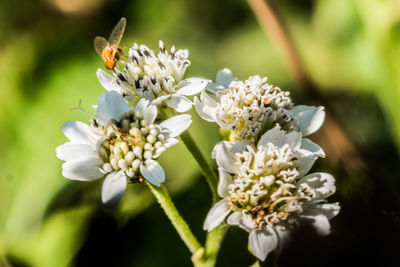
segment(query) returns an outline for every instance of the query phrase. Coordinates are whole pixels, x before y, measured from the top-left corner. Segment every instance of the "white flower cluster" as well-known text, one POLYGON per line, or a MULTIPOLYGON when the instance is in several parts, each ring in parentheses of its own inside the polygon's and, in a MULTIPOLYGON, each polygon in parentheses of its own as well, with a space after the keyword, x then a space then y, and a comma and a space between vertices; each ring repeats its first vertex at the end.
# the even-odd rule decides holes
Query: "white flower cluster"
POLYGON ((210 92, 202 91, 199 99, 195 96, 195 107, 197 112, 203 119, 211 122, 215 122, 222 128, 229 131, 229 140, 233 142, 244 140, 257 139, 265 132, 278 124, 286 131, 301 131, 305 137, 319 129, 323 122, 325 113, 323 107, 294 106, 288 92, 282 90, 267 83, 267 78, 262 78, 258 76, 252 76, 244 82, 236 80, 229 69, 223 69, 218 72, 216 82, 209 84, 206 89, 210 92))
POLYGON ((178 143, 177 137, 191 125, 191 115, 185 114, 172 117, 159 124, 154 123, 157 116, 157 108, 145 99, 141 99, 137 104, 134 109, 130 109, 121 95, 115 92, 106 92, 99 97, 98 102, 96 118, 90 126, 81 122, 67 122, 62 128, 63 133, 71 141, 56 148, 58 158, 67 161, 62 165, 64 177, 74 180, 87 181, 95 180, 106 176, 102 189, 102 202, 112 207, 121 198, 125 191, 128 178, 133 182, 141 182, 145 179, 158 187, 165 179, 164 171, 156 159, 168 148, 178 143))
POLYGON ((310 219, 320 234, 328 234, 330 230, 329 220, 337 214, 340 208, 338 203, 328 204, 325 199, 335 192, 335 179, 327 173, 314 173, 306 175, 318 157, 325 157, 324 152, 318 145, 303 137, 319 129, 324 119, 323 107, 294 106, 288 93, 274 87, 258 76, 252 76, 246 82, 237 81, 227 68, 217 73, 217 82, 207 86, 210 93, 202 92, 200 98, 195 100, 196 110, 203 119, 215 122, 223 129, 230 131, 228 139, 217 144, 213 151, 213 156, 216 160, 219 172, 218 193, 222 199, 211 208, 204 222, 204 229, 210 231, 226 220, 228 224, 238 226, 249 232, 249 243, 253 252, 260 260, 264 260, 271 251, 282 248, 288 239, 291 230, 298 225, 300 219, 310 219))
POLYGON ((100 69, 97 72, 98 79, 105 89, 109 91, 116 91, 125 97, 129 102, 133 102, 138 98, 145 98, 158 105, 165 101, 168 106, 173 108, 179 112, 187 112, 192 106, 193 103, 186 97, 197 94, 205 88, 209 81, 201 78, 193 78, 183 79, 186 69, 190 64, 187 50, 176 50, 173 45, 169 52, 165 48, 163 41, 159 41, 159 53, 157 54, 146 46, 135 44, 129 49, 128 59, 121 62, 123 66, 122 70, 115 69, 112 76, 100 69))

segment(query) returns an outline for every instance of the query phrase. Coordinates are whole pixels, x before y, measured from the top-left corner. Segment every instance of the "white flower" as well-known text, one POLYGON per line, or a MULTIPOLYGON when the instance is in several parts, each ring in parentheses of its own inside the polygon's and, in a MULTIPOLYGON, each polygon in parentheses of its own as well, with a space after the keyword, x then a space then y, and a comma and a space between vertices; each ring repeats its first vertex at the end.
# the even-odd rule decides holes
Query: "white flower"
POLYGON ((157 116, 157 108, 145 99, 141 99, 134 109, 130 110, 126 102, 121 95, 115 92, 106 92, 98 98, 98 105, 96 118, 90 126, 78 121, 67 122, 62 128, 63 133, 70 141, 56 148, 58 158, 66 161, 62 166, 62 172, 64 177, 74 180, 87 181, 95 180, 106 176, 102 189, 102 202, 108 205, 114 205, 122 196, 126 188, 128 178, 133 182, 142 182, 143 178, 158 187, 165 179, 165 173, 160 164, 155 160, 168 148, 178 143, 177 137, 191 125, 191 115, 185 114, 172 117, 158 125, 154 123, 157 116))
POLYGON ((322 149, 316 144, 307 139, 301 137, 301 133, 295 131, 287 133, 277 126, 264 134, 259 141, 257 147, 249 143, 239 142, 232 146, 225 142, 219 143, 215 150, 219 173, 218 193, 223 199, 216 203, 209 212, 204 223, 204 229, 210 231, 227 219, 228 224, 238 226, 249 232, 249 243, 253 252, 261 260, 265 260, 269 252, 283 247, 289 236, 290 230, 296 227, 300 219, 305 218, 310 220, 320 234, 325 235, 330 232, 330 225, 328 220, 338 214, 340 208, 338 203, 328 204, 325 199, 335 192, 335 179, 327 173, 314 173, 306 175, 317 158, 323 154, 322 149))
POLYGON ((230 131, 229 141, 236 142, 245 139, 257 139, 265 132, 278 124, 286 131, 300 130, 304 136, 308 135, 318 130, 324 121, 325 113, 323 107, 294 106, 288 92, 282 90, 267 83, 267 78, 262 78, 258 75, 249 77, 249 79, 244 82, 236 80, 229 69, 224 69, 217 72, 216 83, 210 83, 206 88, 210 93, 202 91, 199 99, 195 97, 194 102, 197 113, 205 120, 216 123, 222 128, 230 131))
POLYGON ((109 91, 116 91, 125 97, 127 101, 134 101, 135 96, 139 98, 145 98, 157 105, 165 101, 168 106, 173 108, 179 112, 186 112, 192 107, 193 103, 186 97, 197 94, 203 90, 209 82, 209 80, 198 78, 191 78, 183 79, 186 69, 190 64, 188 57, 188 51, 180 49, 177 51, 173 45, 169 53, 162 42, 160 40, 159 45, 160 52, 157 55, 145 45, 139 45, 135 43, 129 50, 128 60, 124 61, 120 61, 124 66, 123 71, 115 70, 114 77, 100 69, 96 72, 102 86, 109 91))

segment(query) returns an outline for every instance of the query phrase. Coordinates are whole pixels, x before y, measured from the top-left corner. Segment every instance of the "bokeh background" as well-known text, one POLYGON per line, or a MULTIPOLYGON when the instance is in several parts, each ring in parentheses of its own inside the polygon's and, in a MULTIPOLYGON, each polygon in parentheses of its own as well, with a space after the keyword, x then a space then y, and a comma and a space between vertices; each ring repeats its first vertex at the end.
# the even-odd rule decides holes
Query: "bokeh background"
MULTIPOLYGON (((100 198, 101 180, 87 183, 71 181, 61 176, 61 161, 55 157, 55 148, 66 141, 59 128, 68 120, 89 121, 90 117, 80 111, 70 111, 81 99, 84 107, 89 109, 103 90, 94 73, 104 65, 92 47, 95 35, 107 36, 117 21, 124 16, 128 22, 122 44, 129 46, 135 41, 156 49, 161 38, 166 44, 189 49, 191 63, 186 76, 203 76, 213 80, 218 69, 229 66, 240 80, 255 74, 269 77, 270 82, 291 92, 295 103, 325 105, 332 118, 314 139, 327 151, 327 158, 318 161, 312 170, 333 173, 337 180, 337 192, 329 201, 340 201, 343 210, 332 221, 332 235, 319 238, 310 227, 304 226, 294 235, 292 243, 280 256, 275 264, 282 266, 398 266, 400 211, 399 191, 400 187, 400 27, 400 4, 398 0, 318 0, 298 1, 290 0, 270 1, 284 23, 318 93, 318 99, 298 84, 270 35, 264 33, 246 1, 182 0, 154 0, 150 1, 100 0, 1 0, 0 5, 0 266, 54 267, 71 266, 191 266, 190 254, 145 186, 132 183, 118 205, 111 209, 103 208, 100 198), (339 129, 351 142, 347 144, 335 130, 339 129), (332 121, 340 127, 332 128, 332 121)), ((201 225, 211 204, 211 194, 197 166, 183 145, 179 144, 161 157, 167 173, 167 185, 179 209, 201 241, 206 237, 201 225)), ((232 226, 223 243, 217 266, 250 266, 255 260, 247 250, 247 233, 232 226)), ((194 115, 194 123, 190 130, 207 156, 218 139, 218 128, 194 115)))

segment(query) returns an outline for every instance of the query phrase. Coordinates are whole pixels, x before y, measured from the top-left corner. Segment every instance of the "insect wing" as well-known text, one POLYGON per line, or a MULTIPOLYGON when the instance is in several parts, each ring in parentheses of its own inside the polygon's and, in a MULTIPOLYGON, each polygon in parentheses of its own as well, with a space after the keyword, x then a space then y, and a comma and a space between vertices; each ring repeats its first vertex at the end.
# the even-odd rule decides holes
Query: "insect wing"
POLYGON ((103 52, 104 48, 108 47, 109 45, 109 43, 104 37, 98 36, 94 39, 94 47, 97 53, 102 57, 103 57, 103 52))
POLYGON ((120 20, 114 28, 111 33, 108 42, 109 40, 110 45, 116 45, 118 46, 123 36, 126 25, 126 18, 121 18, 120 20))

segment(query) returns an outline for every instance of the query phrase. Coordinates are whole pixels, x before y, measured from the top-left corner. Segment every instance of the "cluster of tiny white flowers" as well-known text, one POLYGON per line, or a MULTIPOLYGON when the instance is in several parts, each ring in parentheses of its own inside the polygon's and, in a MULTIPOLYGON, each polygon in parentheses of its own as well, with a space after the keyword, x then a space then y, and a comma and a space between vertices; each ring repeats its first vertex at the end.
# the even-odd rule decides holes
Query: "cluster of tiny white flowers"
POLYGON ((120 170, 124 171, 127 176, 133 181, 139 182, 143 179, 138 171, 141 164, 146 160, 158 158, 165 150, 164 144, 167 139, 165 134, 161 130, 159 126, 155 124, 150 124, 147 120, 143 119, 143 114, 139 111, 132 111, 125 113, 123 117, 118 121, 113 121, 106 126, 99 125, 97 122, 91 125, 106 138, 99 147, 99 153, 101 158, 104 162, 102 169, 105 173, 109 173, 120 170))
POLYGON ((220 100, 216 108, 216 113, 221 122, 226 125, 231 132, 231 141, 236 141, 244 139, 250 139, 256 137, 277 124, 281 125, 282 129, 289 131, 297 130, 298 127, 293 115, 288 111, 294 106, 290 97, 290 93, 282 90, 267 83, 267 78, 261 78, 258 76, 252 76, 244 82, 240 81, 232 81, 227 89, 217 92, 217 96, 220 100))
POLYGON ((183 79, 186 69, 190 65, 190 61, 188 59, 188 50, 184 49, 177 50, 173 45, 168 53, 164 44, 161 40, 159 43, 159 48, 160 52, 156 55, 155 52, 144 45, 139 45, 135 43, 129 50, 128 60, 123 62, 125 68, 125 72, 120 72, 120 77, 123 77, 135 91, 139 97, 143 97, 150 100, 153 100, 160 96, 167 95, 175 93, 177 84, 183 79))
POLYGON ((235 158, 240 167, 239 171, 233 176, 233 182, 228 186, 229 200, 232 204, 232 211, 240 211, 244 214, 249 215, 257 226, 262 223, 271 224, 275 224, 287 220, 292 212, 302 212, 302 205, 301 201, 305 198, 309 199, 310 194, 315 194, 312 189, 306 190, 296 187, 296 178, 300 175, 294 163, 297 159, 290 148, 287 144, 281 147, 277 147, 270 143, 256 150, 252 146, 247 146, 245 150, 235 155, 235 158))

